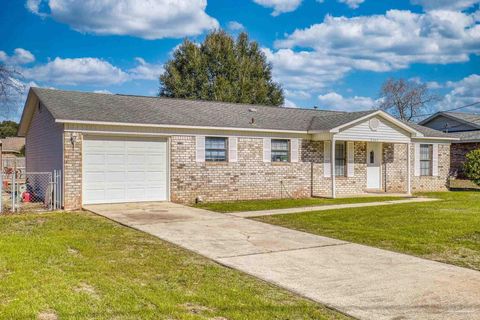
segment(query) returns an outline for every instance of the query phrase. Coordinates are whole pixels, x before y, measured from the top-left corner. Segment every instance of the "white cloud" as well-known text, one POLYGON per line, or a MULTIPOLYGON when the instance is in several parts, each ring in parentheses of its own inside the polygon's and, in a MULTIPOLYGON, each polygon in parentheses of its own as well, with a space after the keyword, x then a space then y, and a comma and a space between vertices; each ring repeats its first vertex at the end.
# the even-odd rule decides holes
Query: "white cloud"
POLYGON ((330 92, 323 95, 318 95, 318 100, 320 104, 320 108, 325 108, 333 110, 344 111, 355 111, 368 110, 378 105, 378 101, 374 100, 369 97, 356 96, 349 98, 343 96, 335 92, 330 92))
POLYGON ((428 89, 433 89, 431 90, 440 89, 444 87, 439 83, 435 81, 431 81, 425 82, 419 77, 415 77, 408 79, 408 80, 417 84, 426 84, 428 89))
POLYGON ((25 49, 21 48, 16 48, 11 56, 7 56, 9 55, 3 51, 0 51, 0 62, 2 62, 13 65, 26 64, 30 63, 34 61, 35 61, 35 56, 29 51, 25 49))
POLYGON ((323 22, 304 29, 298 29, 284 39, 276 41, 277 51, 265 49, 267 57, 274 67, 273 72, 277 80, 282 82, 287 89, 299 89, 306 90, 324 87, 339 79, 352 70, 384 72, 406 68, 414 63, 443 64, 469 61, 471 54, 480 54, 480 28, 478 15, 451 11, 434 11, 418 15, 409 11, 391 10, 384 15, 363 16, 350 18, 326 16, 323 22))
POLYGON ((463 10, 472 7, 480 2, 480 0, 411 0, 412 5, 413 4, 422 6, 426 11, 433 10, 443 9, 452 10, 463 10))
POLYGON ((163 72, 163 64, 152 64, 148 63, 142 58, 136 56, 135 60, 138 64, 137 66, 127 71, 132 79, 136 79, 153 80, 158 79, 163 72))
POLYGON ((293 101, 286 99, 285 98, 283 106, 281 107, 290 108, 298 108, 298 107, 293 101))
POLYGON ((264 7, 271 8, 273 8, 272 16, 277 16, 283 13, 291 12, 296 10, 301 4, 303 0, 252 0, 256 3, 264 7))
POLYGON ((111 91, 104 89, 100 90, 96 90, 92 91, 95 93, 106 94, 113 94, 111 91))
POLYGON ((71 0, 28 0, 25 5, 30 11, 43 17, 50 17, 59 22, 67 24, 76 31, 104 35, 129 35, 147 39, 176 38, 201 34, 206 30, 217 28, 219 25, 217 20, 211 17, 205 12, 207 0, 152 0, 148 1, 128 0, 85 0, 81 1, 71 0))
MULTIPOLYGON (((480 74, 472 74, 459 81, 455 82, 450 81, 446 84, 451 90, 444 98, 439 105, 439 110, 446 110, 461 107, 475 102, 480 101, 480 74)), ((462 111, 480 112, 480 106, 476 105, 469 108, 462 109, 462 111)))
POLYGON ((362 3, 366 0, 338 0, 338 2, 343 3, 344 3, 349 6, 349 7, 353 9, 357 9, 361 3, 362 3))
POLYGON ((309 99, 311 98, 311 94, 309 92, 302 90, 291 90, 285 89, 284 92, 285 96, 288 97, 296 99, 300 99, 304 100, 309 99))
POLYGON ((230 21, 227 26, 229 30, 234 31, 241 31, 245 29, 244 25, 237 21, 230 21))
POLYGON ((104 85, 121 83, 127 81, 130 76, 119 68, 112 65, 108 62, 97 58, 68 58, 64 59, 58 57, 51 61, 45 64, 22 70, 22 74, 29 79, 34 79, 37 81, 63 85, 93 85, 100 84, 104 85))

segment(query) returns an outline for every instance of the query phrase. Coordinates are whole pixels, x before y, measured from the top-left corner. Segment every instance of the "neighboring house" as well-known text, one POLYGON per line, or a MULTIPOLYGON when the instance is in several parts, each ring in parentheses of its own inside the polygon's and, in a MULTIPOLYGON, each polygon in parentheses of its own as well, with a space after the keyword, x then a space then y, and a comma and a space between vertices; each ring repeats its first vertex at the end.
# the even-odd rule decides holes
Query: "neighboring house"
POLYGON ((16 168, 22 171, 25 167, 25 159, 23 153, 25 145, 25 137, 7 137, 3 139, 0 139, 0 143, 2 144, 2 158, 3 172, 10 172, 16 168))
POLYGON ((206 201, 322 196, 331 197, 363 194, 369 192, 401 192, 445 190, 450 167, 450 142, 455 139, 444 133, 414 124, 405 124, 382 111, 342 112, 274 107, 150 97, 88 93, 32 88, 28 95, 18 133, 26 138, 27 171, 50 171, 61 168, 64 177, 63 204, 66 209, 79 209, 83 204, 168 200, 181 203, 192 203, 199 199, 206 201))
POLYGON ((476 149, 480 149, 480 114, 461 112, 439 112, 420 122, 421 125, 434 129, 450 133, 451 135, 459 138, 460 140, 451 144, 451 173, 455 176, 463 177, 463 166, 466 154, 471 151, 476 149))
POLYGON ((7 158, 23 156, 22 153, 23 149, 25 145, 25 138, 23 137, 7 137, 3 139, 0 139, 0 143, 2 144, 2 156, 7 158))

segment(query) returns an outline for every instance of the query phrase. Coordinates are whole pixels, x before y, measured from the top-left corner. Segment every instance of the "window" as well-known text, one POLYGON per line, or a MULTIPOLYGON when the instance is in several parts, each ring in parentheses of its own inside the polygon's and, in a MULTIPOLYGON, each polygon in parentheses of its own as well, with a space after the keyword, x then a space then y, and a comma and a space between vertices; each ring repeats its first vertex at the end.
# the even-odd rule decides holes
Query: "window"
POLYGON ((289 160, 289 140, 272 139, 271 142, 271 161, 274 162, 288 162, 289 160))
POLYGON ((205 161, 218 162, 223 162, 227 161, 227 138, 219 137, 205 137, 205 161))
POLYGON ((432 152, 433 146, 428 144, 421 144, 420 147, 420 175, 423 176, 431 176, 432 174, 432 152))
POLYGON ((345 176, 346 155, 346 151, 345 142, 336 142, 335 147, 335 176, 345 176))

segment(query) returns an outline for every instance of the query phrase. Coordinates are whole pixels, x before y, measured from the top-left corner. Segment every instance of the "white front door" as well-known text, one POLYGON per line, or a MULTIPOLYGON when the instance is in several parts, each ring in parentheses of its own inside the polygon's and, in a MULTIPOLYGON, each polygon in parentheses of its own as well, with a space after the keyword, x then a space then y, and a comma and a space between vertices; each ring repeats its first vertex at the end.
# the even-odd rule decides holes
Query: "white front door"
POLYGON ((159 138, 145 138, 102 136, 90 136, 83 139, 83 181, 82 185, 83 193, 83 204, 111 203, 145 201, 167 201, 167 140, 159 138))
POLYGON ((382 148, 382 143, 367 143, 367 189, 381 189, 381 170, 382 148))

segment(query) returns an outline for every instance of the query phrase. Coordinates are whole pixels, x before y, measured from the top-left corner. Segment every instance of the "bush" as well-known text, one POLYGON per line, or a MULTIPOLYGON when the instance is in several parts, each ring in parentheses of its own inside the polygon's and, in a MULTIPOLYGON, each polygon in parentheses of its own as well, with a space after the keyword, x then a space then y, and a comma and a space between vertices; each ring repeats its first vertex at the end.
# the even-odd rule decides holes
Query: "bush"
POLYGON ((480 185, 480 149, 475 149, 477 150, 470 151, 466 156, 466 161, 464 165, 464 171, 466 176, 477 184, 480 185))

